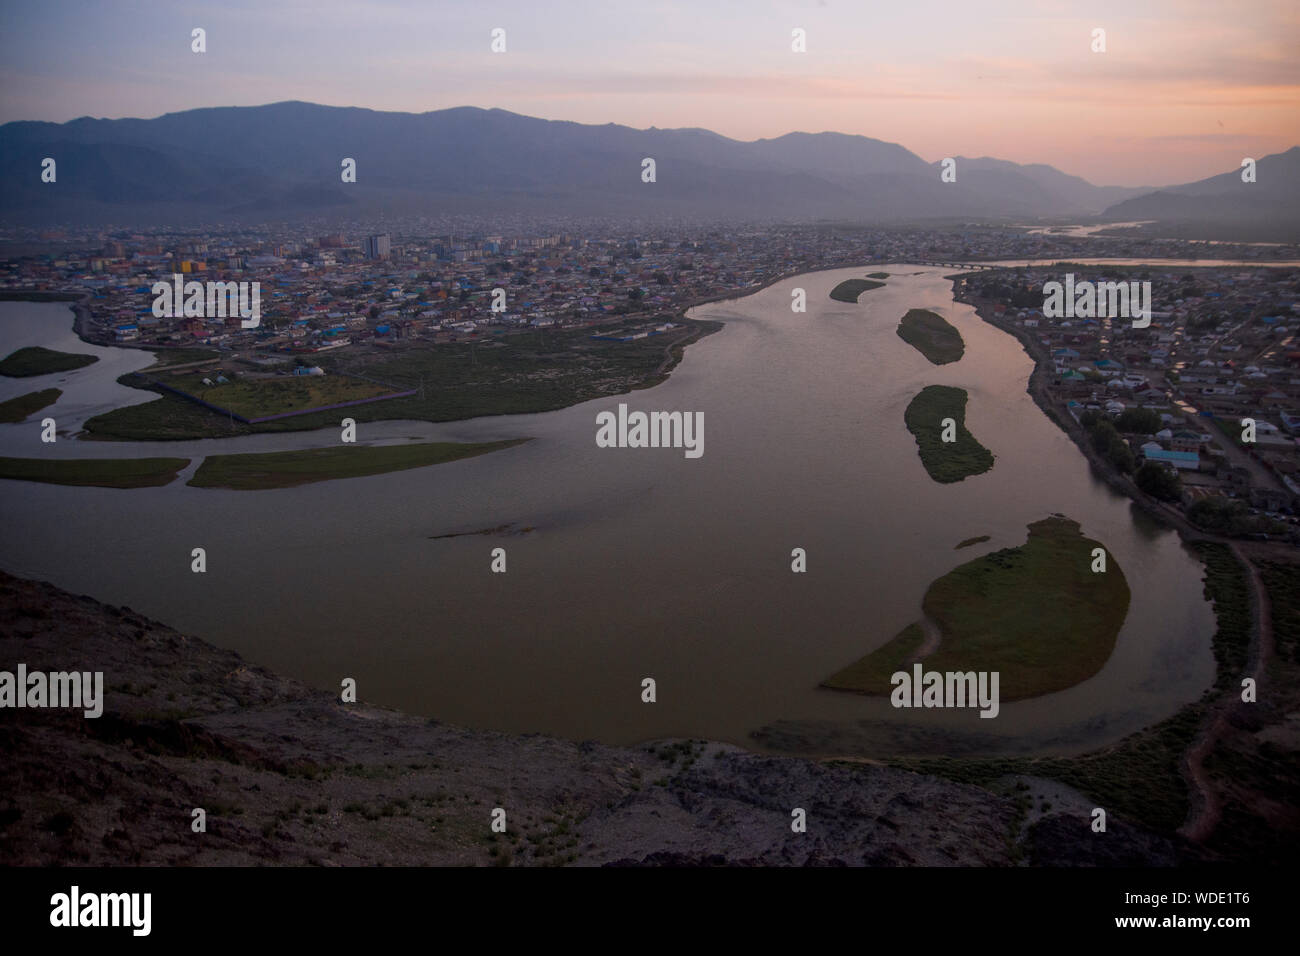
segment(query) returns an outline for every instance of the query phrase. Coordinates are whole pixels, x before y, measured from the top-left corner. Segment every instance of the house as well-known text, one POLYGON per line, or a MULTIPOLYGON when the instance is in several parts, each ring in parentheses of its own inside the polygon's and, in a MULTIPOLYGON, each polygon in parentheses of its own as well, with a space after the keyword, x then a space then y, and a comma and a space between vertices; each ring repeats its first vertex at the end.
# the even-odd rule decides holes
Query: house
POLYGON ((1199 456, 1196 452, 1166 451, 1158 447, 1152 448, 1155 443, 1146 443, 1142 448, 1144 458, 1148 461, 1171 465, 1178 470, 1197 470, 1200 466, 1199 456))

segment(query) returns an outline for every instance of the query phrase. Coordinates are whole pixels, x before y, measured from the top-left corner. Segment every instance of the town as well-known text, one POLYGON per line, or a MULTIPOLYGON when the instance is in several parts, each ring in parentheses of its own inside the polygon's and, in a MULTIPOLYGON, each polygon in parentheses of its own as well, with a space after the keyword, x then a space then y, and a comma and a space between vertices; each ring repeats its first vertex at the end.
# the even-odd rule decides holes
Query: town
MULTIPOLYGON (((265 226, 204 235, 158 230, 11 231, 1 237, 0 295, 48 294, 79 298, 77 331, 87 341, 156 351, 172 369, 140 376, 130 384, 193 398, 212 410, 159 437, 206 437, 223 429, 306 416, 284 427, 320 427, 319 409, 375 402, 407 403, 363 410, 372 419, 396 415, 437 420, 503 411, 543 410, 644 384, 671 366, 675 349, 706 332, 683 318, 691 305, 749 294, 782 278, 820 269, 901 262, 977 267, 954 276, 958 300, 972 303, 983 317, 1019 337, 1038 365, 1030 391, 1117 486, 1204 533, 1296 541, 1300 506, 1300 343, 1300 247, 1148 238, 1119 228, 1095 233, 1001 225, 857 227, 836 224, 728 227, 522 222, 512 234, 491 220, 408 221, 374 233, 372 223, 265 226), (239 309, 155 309, 154 285, 186 281, 233 289, 240 282, 261 289, 260 324, 241 321, 239 309), (1140 322, 1053 308, 1058 288, 1077 279, 1080 288, 1143 288, 1140 322), (482 373, 491 346, 528 357, 527 372, 482 373), (1297 267, 1154 265, 1159 260, 1297 262, 1297 267), (1103 267, 1077 264, 1095 258, 1140 258, 1151 265, 1103 267), (449 373, 439 346, 450 346, 468 373, 449 373), (567 386, 538 399, 538 381, 566 377, 567 386), (1058 266, 1006 266, 1016 260, 1056 261, 1058 266), (519 393, 503 397, 499 386, 512 381, 519 393), (469 378, 481 398, 464 398, 469 378)), ((100 437, 143 438, 165 423, 137 406, 88 423, 100 437)))
POLYGON ((1087 277, 1099 282, 1149 281, 1153 298, 1148 325, 1121 318, 1052 316, 1045 304, 1045 289, 1060 278, 1061 269, 1037 267, 971 274, 958 280, 958 299, 975 305, 983 317, 1018 336, 1038 365, 1030 389, 1046 412, 1076 437, 1102 471, 1130 492, 1136 487, 1154 507, 1204 532, 1260 540, 1300 540, 1295 514, 1300 505, 1300 343, 1300 270, 1240 267, 1095 267, 1087 277))

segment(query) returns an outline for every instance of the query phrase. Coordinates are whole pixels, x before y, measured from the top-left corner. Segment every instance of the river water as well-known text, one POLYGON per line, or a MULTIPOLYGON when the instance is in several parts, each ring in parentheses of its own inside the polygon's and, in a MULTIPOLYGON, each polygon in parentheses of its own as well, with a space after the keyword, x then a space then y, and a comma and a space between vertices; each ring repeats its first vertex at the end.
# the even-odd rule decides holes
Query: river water
MULTIPOLYGON (((1202 594, 1199 565, 1174 533, 1159 529, 1091 474, 1083 456, 1025 393, 1032 364, 1016 341, 953 301, 947 268, 888 266, 895 277, 854 305, 829 300, 830 288, 869 269, 837 269, 789 279, 742 299, 697 307, 692 316, 725 321, 724 330, 696 343, 662 386, 553 412, 439 424, 404 422, 361 424, 359 441, 535 439, 505 451, 435 467, 285 490, 238 492, 172 486, 126 491, 0 481, 0 567, 137 610, 291 676, 331 689, 350 676, 365 700, 465 725, 625 743, 666 736, 692 736, 809 753, 874 753, 889 749, 1069 752, 1115 740, 1196 699, 1212 680, 1212 613, 1202 594), (1107 546, 1127 576, 1133 603, 1113 656, 1099 674, 1073 689, 1003 706, 997 720, 980 720, 974 712, 893 710, 886 701, 822 690, 817 683, 919 619, 922 596, 932 580, 982 553, 1024 543, 1027 523, 1062 512, 1107 546), (927 477, 902 418, 908 402, 929 383, 961 386, 970 394, 966 425, 997 458, 990 473, 940 486, 927 477), (704 413, 704 455, 688 460, 680 449, 597 448, 595 415, 622 402, 634 409, 704 413), (938 368, 896 336, 898 319, 913 307, 933 309, 959 328, 967 349, 962 361, 938 368), (430 537, 509 524, 534 531, 512 536, 430 537), (791 549, 807 550, 808 573, 791 573, 791 549), (507 573, 490 572, 491 549, 507 551, 507 573), (191 573, 190 552, 205 547, 208 571, 191 573), (795 287, 807 290, 807 313, 790 310, 795 287), (657 681, 657 702, 640 699, 645 677, 657 681), (956 552, 956 543, 980 534, 991 540, 956 552)), ((0 454, 127 457, 265 451, 335 443, 337 430, 178 443, 39 442, 37 424, 0 425, 0 454)), ((122 400, 111 378, 149 360, 130 351, 72 374, 4 382, 3 398, 62 382, 66 398, 48 412, 73 431, 86 412, 122 400)), ((72 312, 60 304, 0 303, 0 355, 26 344, 111 354, 68 339, 72 312)), ((1051 642, 1070 622, 1044 619, 1041 639, 1051 642)))

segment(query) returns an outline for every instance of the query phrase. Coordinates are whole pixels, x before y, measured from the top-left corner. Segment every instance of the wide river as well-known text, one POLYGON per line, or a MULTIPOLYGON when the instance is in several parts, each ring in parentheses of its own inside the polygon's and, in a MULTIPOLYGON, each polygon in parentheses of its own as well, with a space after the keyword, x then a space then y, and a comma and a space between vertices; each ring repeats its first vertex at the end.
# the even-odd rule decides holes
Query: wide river
MULTIPOLYGON (((664 385, 549 413, 446 423, 392 422, 360 425, 360 441, 536 439, 505 451, 435 467, 276 491, 232 492, 172 486, 126 491, 0 481, 0 567, 144 613, 286 674, 332 689, 352 676, 363 699, 465 725, 625 743, 666 736, 690 736, 813 753, 866 753, 890 749, 1070 752, 1112 741, 1195 700, 1212 681, 1212 612, 1202 596, 1200 565, 1181 543, 1092 476, 1083 456, 1025 393, 1031 362, 1016 341, 953 301, 947 269, 894 266, 895 277, 854 305, 829 300, 829 289, 868 268, 821 271, 785 281, 744 298, 696 308, 693 317, 724 320, 724 329, 692 346, 664 385), (1112 658, 1097 676, 1065 692, 1003 706, 995 721, 964 712, 893 710, 886 701, 818 689, 818 681, 887 640, 916 618, 930 582, 978 554, 1024 543, 1027 525, 1054 512, 1067 514, 1108 547, 1128 578, 1133 602, 1112 658), (929 383, 961 386, 971 394, 966 424, 997 457, 992 471, 951 486, 929 480, 902 420, 907 403, 929 383), (680 450, 597 448, 595 415, 624 401, 635 409, 703 412, 704 455, 690 460, 680 450), (917 306, 948 317, 967 343, 962 361, 936 368, 895 334, 900 316, 917 306), (536 530, 515 536, 431 537, 509 524, 536 530), (507 573, 490 572, 490 551, 506 548, 507 573), (807 551, 808 573, 791 573, 791 549, 807 551), (209 570, 192 574, 190 552, 205 547, 209 570), (808 312, 791 312, 793 288, 807 289, 808 312), (657 681, 657 702, 640 700, 645 676, 657 681), (956 543, 981 534, 990 541, 958 551, 956 543)), ((22 456, 189 456, 334 444, 338 430, 180 443, 86 443, 68 437, 90 413, 149 396, 114 384, 115 376, 150 360, 137 351, 91 348, 75 338, 65 304, 0 303, 0 354, 35 344, 105 356, 83 371, 0 383, 0 399, 53 385, 66 389, 60 403, 26 423, 0 425, 0 454, 22 456), (62 434, 55 445, 40 444, 38 419, 55 416, 62 434)), ((1050 642, 1072 622, 1044 618, 1040 639, 1050 642)))

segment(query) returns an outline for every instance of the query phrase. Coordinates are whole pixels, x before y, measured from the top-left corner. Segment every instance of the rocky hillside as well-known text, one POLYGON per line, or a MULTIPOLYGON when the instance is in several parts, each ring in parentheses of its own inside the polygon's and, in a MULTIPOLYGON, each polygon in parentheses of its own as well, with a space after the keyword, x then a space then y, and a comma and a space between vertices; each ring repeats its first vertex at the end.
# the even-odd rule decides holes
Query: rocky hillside
POLYGON ((1088 832, 1086 802, 1040 819, 1028 817, 1009 786, 1005 794, 876 765, 847 766, 752 754, 727 745, 676 740, 631 748, 466 730, 360 703, 348 704, 133 613, 0 572, 0 669, 104 671, 104 716, 87 720, 79 710, 0 709, 0 755, 5 773, 0 795, 0 865, 272 864, 523 865, 1008 865, 1018 863, 1170 863, 1179 855, 1167 841, 1116 822, 1101 839, 1088 832), (506 810, 506 833, 493 835, 490 816, 497 806, 506 810), (807 810, 807 832, 791 832, 792 809, 807 810), (206 832, 192 832, 193 809, 206 811, 206 832))

